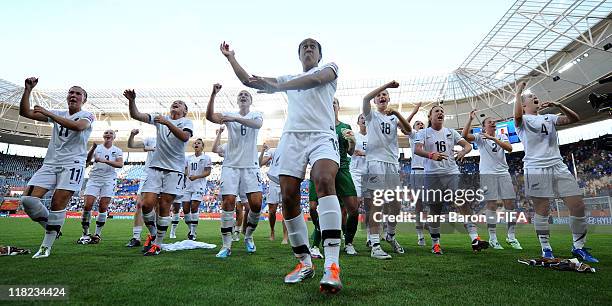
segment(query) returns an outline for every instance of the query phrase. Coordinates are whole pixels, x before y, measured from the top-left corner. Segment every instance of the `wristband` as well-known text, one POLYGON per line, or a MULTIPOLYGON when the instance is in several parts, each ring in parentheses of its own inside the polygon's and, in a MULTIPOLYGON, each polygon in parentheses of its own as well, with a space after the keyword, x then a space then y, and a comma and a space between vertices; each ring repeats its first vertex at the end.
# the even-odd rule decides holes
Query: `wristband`
POLYGON ((436 152, 431 152, 428 154, 428 158, 430 159, 434 159, 432 158, 435 153, 436 152))

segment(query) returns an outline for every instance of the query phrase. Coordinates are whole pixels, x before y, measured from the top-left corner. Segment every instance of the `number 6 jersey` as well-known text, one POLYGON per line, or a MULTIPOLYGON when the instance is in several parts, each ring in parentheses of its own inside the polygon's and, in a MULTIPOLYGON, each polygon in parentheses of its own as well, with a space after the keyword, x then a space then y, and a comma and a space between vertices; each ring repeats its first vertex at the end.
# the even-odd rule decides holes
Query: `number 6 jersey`
POLYGON ((52 134, 46 155, 44 160, 44 164, 55 166, 69 166, 77 164, 84 166, 87 153, 87 142, 92 131, 92 124, 94 120, 94 116, 92 113, 82 110, 74 114, 70 115, 68 111, 64 111, 52 110, 51 112, 57 115, 74 121, 78 121, 82 119, 86 120, 90 122, 89 126, 85 129, 81 131, 70 130, 62 126, 49 118, 49 122, 53 123, 52 134))
POLYGON ((556 129, 556 124, 559 117, 557 115, 548 114, 544 115, 523 115, 521 126, 516 126, 518 135, 524 146, 525 155, 523 160, 524 164, 524 168, 540 168, 552 166, 562 162, 562 158, 560 154, 557 134, 556 129))
MULTIPOLYGON (((237 122, 226 122, 228 133, 228 139, 227 146, 224 153, 223 167, 244 168, 259 168, 258 159, 257 140, 259 129, 251 128, 243 125, 237 122)), ((222 116, 239 117, 251 120, 258 120, 263 121, 263 115, 259 112, 252 111, 243 116, 236 112, 223 112, 222 116)))
POLYGON ((440 161, 435 161, 431 159, 425 159, 424 166, 426 174, 461 174, 454 158, 454 147, 462 138, 460 134, 455 130, 444 127, 438 131, 430 127, 419 131, 416 136, 415 143, 420 143, 424 145, 424 150, 427 152, 436 152, 445 154, 448 159, 440 161))

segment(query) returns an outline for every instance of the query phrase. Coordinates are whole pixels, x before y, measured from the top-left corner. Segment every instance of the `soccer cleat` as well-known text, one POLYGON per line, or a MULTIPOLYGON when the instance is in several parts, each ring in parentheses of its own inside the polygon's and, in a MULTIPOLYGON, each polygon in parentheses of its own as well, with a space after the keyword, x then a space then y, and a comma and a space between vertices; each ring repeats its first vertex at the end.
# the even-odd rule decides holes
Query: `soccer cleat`
POLYGON ((502 250, 504 249, 501 245, 497 240, 491 240, 490 239, 489 244, 493 249, 502 250))
POLYGON ((314 267, 310 266, 304 266, 301 262, 296 265, 295 269, 285 276, 284 281, 287 284, 292 284, 299 283, 309 278, 313 278, 315 274, 314 267))
POLYGON ((395 253, 402 254, 406 253, 405 252, 403 248, 399 243, 394 236, 386 235, 385 239, 392 247, 395 253))
POLYGON ((542 253, 541 257, 544 258, 549 259, 553 259, 556 257, 554 257, 552 249, 548 249, 548 248, 546 249, 542 249, 542 253))
POLYGON ((431 252, 436 255, 442 255, 443 253, 442 249, 441 248, 440 244, 436 243, 432 246, 432 248, 431 252))
POLYGON ((489 242, 480 240, 480 237, 476 237, 472 242, 471 245, 474 252, 480 251, 489 247, 489 242))
POLYGON ((244 240, 246 248, 246 252, 249 254, 254 254, 256 251, 256 247, 254 243, 252 236, 251 238, 245 238, 244 240))
POLYGON ((345 251, 347 255, 356 255, 358 254, 354 247, 351 243, 347 243, 345 247, 345 251))
POLYGON ((31 257, 34 259, 45 258, 50 256, 50 249, 49 247, 41 246, 37 253, 36 253, 31 257))
POLYGON ((126 247, 130 247, 130 248, 139 246, 141 245, 141 241, 140 240, 135 238, 131 238, 129 242, 126 245, 126 247))
POLYGON ((234 242, 238 242, 240 238, 240 232, 238 231, 234 231, 232 235, 232 241, 234 242))
POLYGON ((597 263, 600 261, 599 260, 591 255, 588 251, 591 248, 584 248, 584 247, 580 249, 572 248, 572 254, 578 258, 585 262, 593 263, 597 263))
POLYGON ((417 244, 419 246, 426 246, 426 242, 424 238, 419 238, 417 244))
POLYGON ((230 256, 231 254, 231 249, 223 247, 216 255, 217 258, 226 258, 230 256))
POLYGON ((332 263, 332 265, 328 268, 324 269, 323 277, 320 282, 320 292, 327 294, 335 294, 339 292, 343 287, 339 276, 340 270, 336 263, 332 263))
POLYGON ((83 244, 81 245, 89 244, 91 240, 91 235, 87 234, 89 235, 84 235, 79 238, 76 242, 78 244, 83 244))
POLYGON ((160 254, 161 253, 161 249, 158 245, 154 244, 153 243, 146 253, 144 253, 144 256, 155 256, 160 254))
POLYGON ((91 236, 91 238, 89 242, 89 244, 97 244, 99 243, 101 239, 99 235, 95 234, 97 235, 91 236))
POLYGON ((151 247, 156 237, 149 234, 148 233, 147 238, 143 246, 142 252, 144 253, 148 252, 148 251, 151 247))
POLYGON ((506 241, 506 242, 512 246, 512 248, 519 250, 521 250, 523 249, 518 240, 516 239, 511 239, 507 238, 506 241))
POLYGON ((310 250, 311 256, 311 258, 316 259, 322 259, 324 258, 323 254, 322 254, 317 246, 313 246, 310 250))
POLYGON ((392 257, 383 250, 382 249, 379 244, 376 246, 372 247, 371 252, 371 257, 377 259, 385 260, 387 259, 391 259, 392 257))
POLYGON ((366 247, 371 248, 372 248, 372 245, 371 240, 368 239, 366 242, 366 247))
POLYGON ((187 239, 193 241, 195 241, 196 237, 195 239, 195 235, 193 235, 190 231, 187 236, 187 239))

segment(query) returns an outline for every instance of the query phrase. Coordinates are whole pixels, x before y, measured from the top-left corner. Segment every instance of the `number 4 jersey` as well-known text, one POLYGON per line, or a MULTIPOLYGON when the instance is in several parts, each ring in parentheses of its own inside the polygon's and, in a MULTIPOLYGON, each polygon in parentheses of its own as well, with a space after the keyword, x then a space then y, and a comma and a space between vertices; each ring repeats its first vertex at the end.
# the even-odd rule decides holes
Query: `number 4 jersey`
POLYGON ((78 121, 82 119, 89 121, 89 126, 85 129, 81 131, 70 130, 62 126, 58 123, 49 119, 53 124, 51 139, 47 151, 43 164, 54 166, 69 166, 77 164, 84 166, 87 153, 87 142, 92 131, 92 124, 95 116, 91 113, 83 110, 70 115, 68 111, 64 111, 52 110, 51 112, 57 115, 74 121, 78 121))
POLYGON ((518 135, 524 146, 525 155, 523 160, 524 164, 524 168, 540 168, 549 167, 562 162, 556 129, 556 124, 559 117, 557 115, 547 114, 545 115, 523 115, 521 125, 516 127, 518 135))

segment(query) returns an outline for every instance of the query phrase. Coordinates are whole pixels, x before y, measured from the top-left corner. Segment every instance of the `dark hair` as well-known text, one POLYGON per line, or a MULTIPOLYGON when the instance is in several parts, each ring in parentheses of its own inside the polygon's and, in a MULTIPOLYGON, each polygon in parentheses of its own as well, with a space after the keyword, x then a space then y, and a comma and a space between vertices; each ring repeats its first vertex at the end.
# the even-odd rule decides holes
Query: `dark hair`
POLYGON ((76 85, 73 86, 69 88, 75 88, 75 87, 80 89, 82 90, 84 95, 84 99, 83 102, 86 102, 87 100, 88 95, 86 90, 80 86, 76 85))
MULTIPOLYGON (((363 116, 363 113, 360 113, 358 116, 357 120, 357 124, 359 124, 359 118, 363 116)), ((364 120, 365 122, 365 118, 364 116, 364 120)))
POLYGON ((298 57, 300 54, 301 47, 304 42, 308 40, 312 40, 312 41, 316 42, 316 43, 318 47, 320 57, 318 62, 320 62, 322 58, 322 49, 321 45, 317 40, 310 38, 306 38, 299 44, 298 49, 298 57))
POLYGON ((485 125, 485 123, 487 119, 489 119, 493 121, 495 121, 493 117, 487 117, 482 121, 481 125, 484 129, 485 125))
POLYGON ((442 105, 435 105, 429 110, 428 117, 428 127, 431 127, 431 122, 429 118, 431 115, 434 108, 438 107, 442 109, 443 111, 444 109, 442 105))

